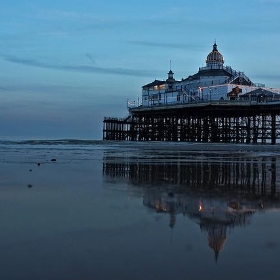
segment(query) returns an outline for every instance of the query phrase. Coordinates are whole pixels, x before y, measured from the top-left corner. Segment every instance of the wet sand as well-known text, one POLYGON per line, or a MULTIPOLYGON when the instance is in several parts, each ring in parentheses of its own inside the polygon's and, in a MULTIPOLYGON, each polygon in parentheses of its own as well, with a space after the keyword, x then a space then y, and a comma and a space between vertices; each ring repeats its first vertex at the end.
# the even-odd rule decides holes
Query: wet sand
POLYGON ((0 232, 1 258, 0 279, 186 279, 278 279, 278 261, 280 254, 279 174, 280 146, 197 144, 171 143, 109 143, 45 144, 38 143, 1 145, 0 211, 1 228, 0 232))

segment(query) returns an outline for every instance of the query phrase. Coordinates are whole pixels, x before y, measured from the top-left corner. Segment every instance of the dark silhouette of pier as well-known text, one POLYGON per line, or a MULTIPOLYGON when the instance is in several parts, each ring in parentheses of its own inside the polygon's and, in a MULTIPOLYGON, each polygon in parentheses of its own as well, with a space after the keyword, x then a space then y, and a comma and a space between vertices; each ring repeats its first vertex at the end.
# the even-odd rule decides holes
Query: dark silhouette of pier
POLYGON ((199 101, 169 105, 162 105, 147 107, 140 106, 129 109, 129 116, 125 118, 104 118, 103 125, 103 140, 140 141, 161 141, 204 142, 239 143, 248 143, 275 144, 280 135, 280 101, 267 99, 266 97, 255 99, 249 97, 246 99, 233 100, 205 101, 199 101))

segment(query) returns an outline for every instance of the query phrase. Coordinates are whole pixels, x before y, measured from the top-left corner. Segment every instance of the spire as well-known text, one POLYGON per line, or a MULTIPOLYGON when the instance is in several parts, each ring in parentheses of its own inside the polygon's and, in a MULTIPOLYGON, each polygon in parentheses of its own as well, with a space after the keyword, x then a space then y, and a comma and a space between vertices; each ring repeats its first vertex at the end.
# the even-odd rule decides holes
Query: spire
POLYGON ((215 251, 215 255, 214 256, 216 265, 218 263, 219 251, 215 251))

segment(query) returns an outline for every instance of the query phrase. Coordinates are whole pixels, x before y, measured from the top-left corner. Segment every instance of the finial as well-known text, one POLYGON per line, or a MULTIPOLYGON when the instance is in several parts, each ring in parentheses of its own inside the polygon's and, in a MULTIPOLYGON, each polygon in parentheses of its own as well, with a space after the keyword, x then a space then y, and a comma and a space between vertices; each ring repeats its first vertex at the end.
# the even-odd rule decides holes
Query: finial
POLYGON ((170 61, 170 71, 171 69, 171 59, 170 61))
POLYGON ((213 47, 213 51, 217 51, 217 48, 216 39, 215 39, 213 47))

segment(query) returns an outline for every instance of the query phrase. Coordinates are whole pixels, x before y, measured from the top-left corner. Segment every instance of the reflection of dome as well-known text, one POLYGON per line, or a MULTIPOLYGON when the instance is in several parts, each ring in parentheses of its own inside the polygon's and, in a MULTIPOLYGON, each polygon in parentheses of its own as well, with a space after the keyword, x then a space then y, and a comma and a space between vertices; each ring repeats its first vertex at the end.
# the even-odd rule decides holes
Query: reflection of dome
POLYGON ((207 239, 209 247, 215 252, 215 258, 216 262, 217 262, 219 254, 223 249, 226 241, 227 240, 226 235, 226 227, 222 225, 215 225, 209 230, 208 231, 208 239, 207 239))
POLYGON ((143 199, 143 203, 144 205, 161 213, 169 213, 170 217, 169 222, 169 226, 172 230, 176 221, 176 214, 182 214, 187 216, 196 223, 200 225, 201 231, 207 232, 207 242, 210 248, 214 251, 216 264, 218 260, 219 254, 224 248, 227 238, 227 233, 230 233, 230 229, 236 226, 246 226, 250 221, 251 216, 258 208, 258 202, 231 198, 230 200, 224 197, 218 197, 214 198, 207 194, 203 196, 201 193, 197 194, 175 194, 172 192, 167 193, 165 192, 147 192, 143 199))
POLYGON ((213 49, 208 55, 206 61, 207 66, 214 68, 215 66, 219 66, 218 67, 223 65, 224 61, 222 54, 218 51, 216 42, 215 44, 214 42, 213 49))
POLYGON ((217 238, 216 238, 213 236, 208 236, 208 243, 209 247, 213 249, 215 253, 218 253, 222 251, 227 238, 225 237, 227 236, 221 236, 217 238))

